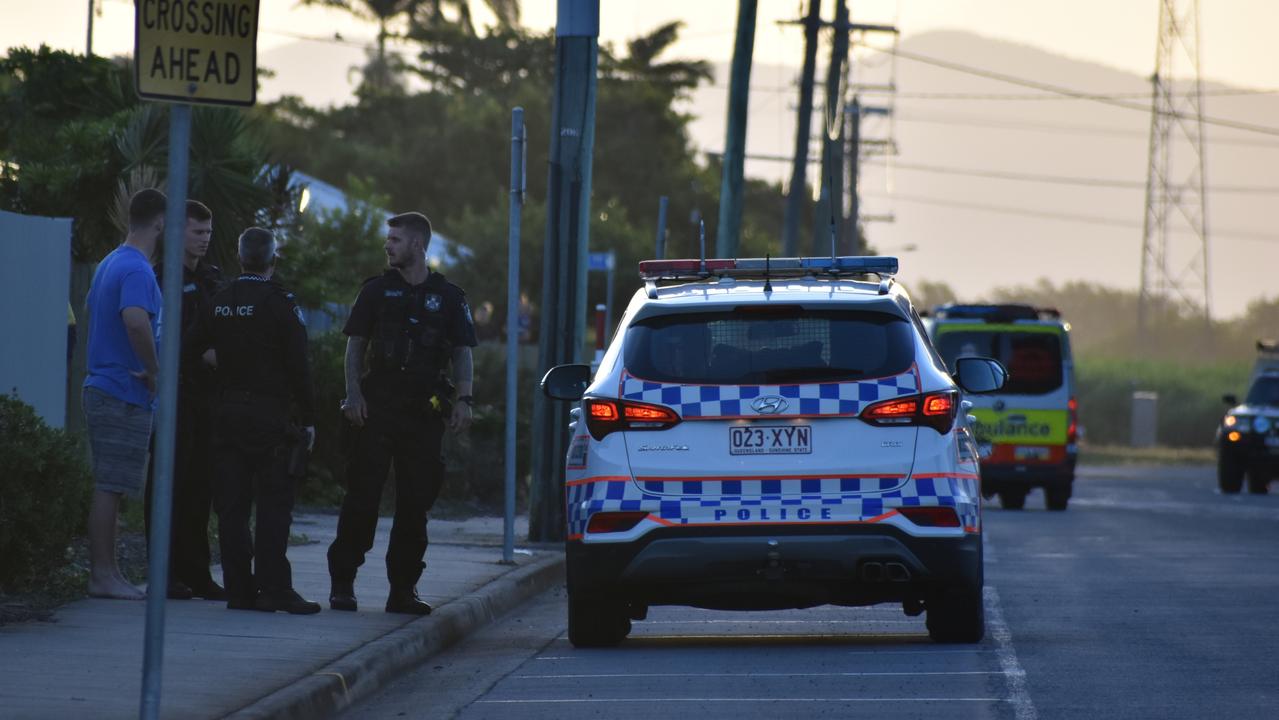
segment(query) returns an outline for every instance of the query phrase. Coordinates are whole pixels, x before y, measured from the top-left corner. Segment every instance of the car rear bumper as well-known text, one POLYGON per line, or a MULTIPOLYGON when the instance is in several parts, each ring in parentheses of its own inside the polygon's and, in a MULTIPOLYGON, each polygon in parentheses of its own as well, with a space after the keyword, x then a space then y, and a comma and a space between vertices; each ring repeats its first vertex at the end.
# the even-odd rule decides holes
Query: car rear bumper
POLYGON ((980 467, 980 471, 983 494, 989 495, 1007 488, 1025 488, 1059 486, 1068 486, 1073 483, 1076 461, 1072 458, 1065 462, 1059 463, 1044 463, 1008 464, 983 462, 980 467))
POLYGON ((643 605, 673 604, 726 609, 773 609, 807 607, 826 603, 857 605, 921 598, 934 588, 982 582, 981 534, 941 538, 917 538, 890 526, 837 525, 824 528, 771 526, 764 531, 758 528, 673 528, 653 532, 632 543, 585 543, 574 541, 566 543, 569 591, 603 592, 643 605))

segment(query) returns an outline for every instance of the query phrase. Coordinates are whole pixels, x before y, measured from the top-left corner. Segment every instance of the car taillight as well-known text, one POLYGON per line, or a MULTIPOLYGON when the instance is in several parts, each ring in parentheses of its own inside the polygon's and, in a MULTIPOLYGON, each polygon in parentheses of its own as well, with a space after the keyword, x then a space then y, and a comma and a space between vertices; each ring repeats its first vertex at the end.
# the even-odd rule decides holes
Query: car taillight
POLYGON ((682 420, 676 412, 665 406, 622 400, 595 398, 588 398, 583 401, 587 428, 593 438, 598 441, 612 432, 621 431, 660 430, 671 428, 682 420))
POLYGON ((605 533, 624 532, 631 529, 647 516, 648 512, 598 512, 591 516, 587 526, 587 533, 605 533))
POLYGON ((899 513, 916 525, 924 527, 960 527, 961 525, 958 514, 952 507, 932 506, 912 506, 896 508, 899 513))
POLYGON ((860 416, 864 421, 881 426, 892 426, 921 425, 929 427, 944 435, 952 429, 958 406, 956 395, 953 391, 922 396, 912 396, 879 402, 867 407, 860 416))
POLYGON ((1077 398, 1071 397, 1068 401, 1068 422, 1067 443, 1072 444, 1077 443, 1078 427, 1077 398))

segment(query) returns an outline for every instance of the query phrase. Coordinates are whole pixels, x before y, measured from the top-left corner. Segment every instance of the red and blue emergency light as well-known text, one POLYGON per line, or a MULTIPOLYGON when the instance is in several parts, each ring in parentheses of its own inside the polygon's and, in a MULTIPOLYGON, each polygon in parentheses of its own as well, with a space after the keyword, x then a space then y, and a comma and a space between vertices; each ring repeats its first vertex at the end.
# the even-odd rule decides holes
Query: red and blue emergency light
POLYGON ((881 256, 838 256, 832 257, 714 259, 681 259, 640 261, 639 266, 640 278, 646 280, 704 279, 711 277, 774 277, 804 275, 822 275, 833 276, 874 274, 886 279, 897 273, 899 265, 897 257, 881 256))

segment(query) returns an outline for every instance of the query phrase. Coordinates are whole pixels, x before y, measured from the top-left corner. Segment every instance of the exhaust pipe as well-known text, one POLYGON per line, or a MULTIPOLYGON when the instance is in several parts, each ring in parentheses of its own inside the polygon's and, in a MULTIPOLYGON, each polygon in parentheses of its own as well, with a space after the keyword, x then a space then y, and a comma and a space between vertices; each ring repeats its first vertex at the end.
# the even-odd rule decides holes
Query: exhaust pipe
POLYGON ((878 562, 864 562, 861 568, 861 579, 865 582, 875 583, 883 581, 885 576, 884 565, 878 562))
POLYGON ((904 564, 895 562, 884 563, 883 569, 888 581, 893 582, 906 582, 910 580, 911 575, 910 571, 904 564))

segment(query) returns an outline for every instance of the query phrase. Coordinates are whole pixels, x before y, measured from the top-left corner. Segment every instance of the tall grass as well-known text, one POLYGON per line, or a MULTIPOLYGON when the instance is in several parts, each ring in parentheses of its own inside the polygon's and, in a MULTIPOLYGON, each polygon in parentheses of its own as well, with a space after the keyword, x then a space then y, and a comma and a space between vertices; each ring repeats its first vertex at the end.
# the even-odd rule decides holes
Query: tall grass
POLYGON ((1216 426, 1226 408, 1221 399, 1224 393, 1245 394, 1251 364, 1247 363, 1219 363, 1194 366, 1174 361, 1081 358, 1076 361, 1080 422, 1085 432, 1085 442, 1107 445, 1130 443, 1131 399, 1133 391, 1152 391, 1158 393, 1157 438, 1160 445, 1179 447, 1203 447, 1211 444, 1216 426))

